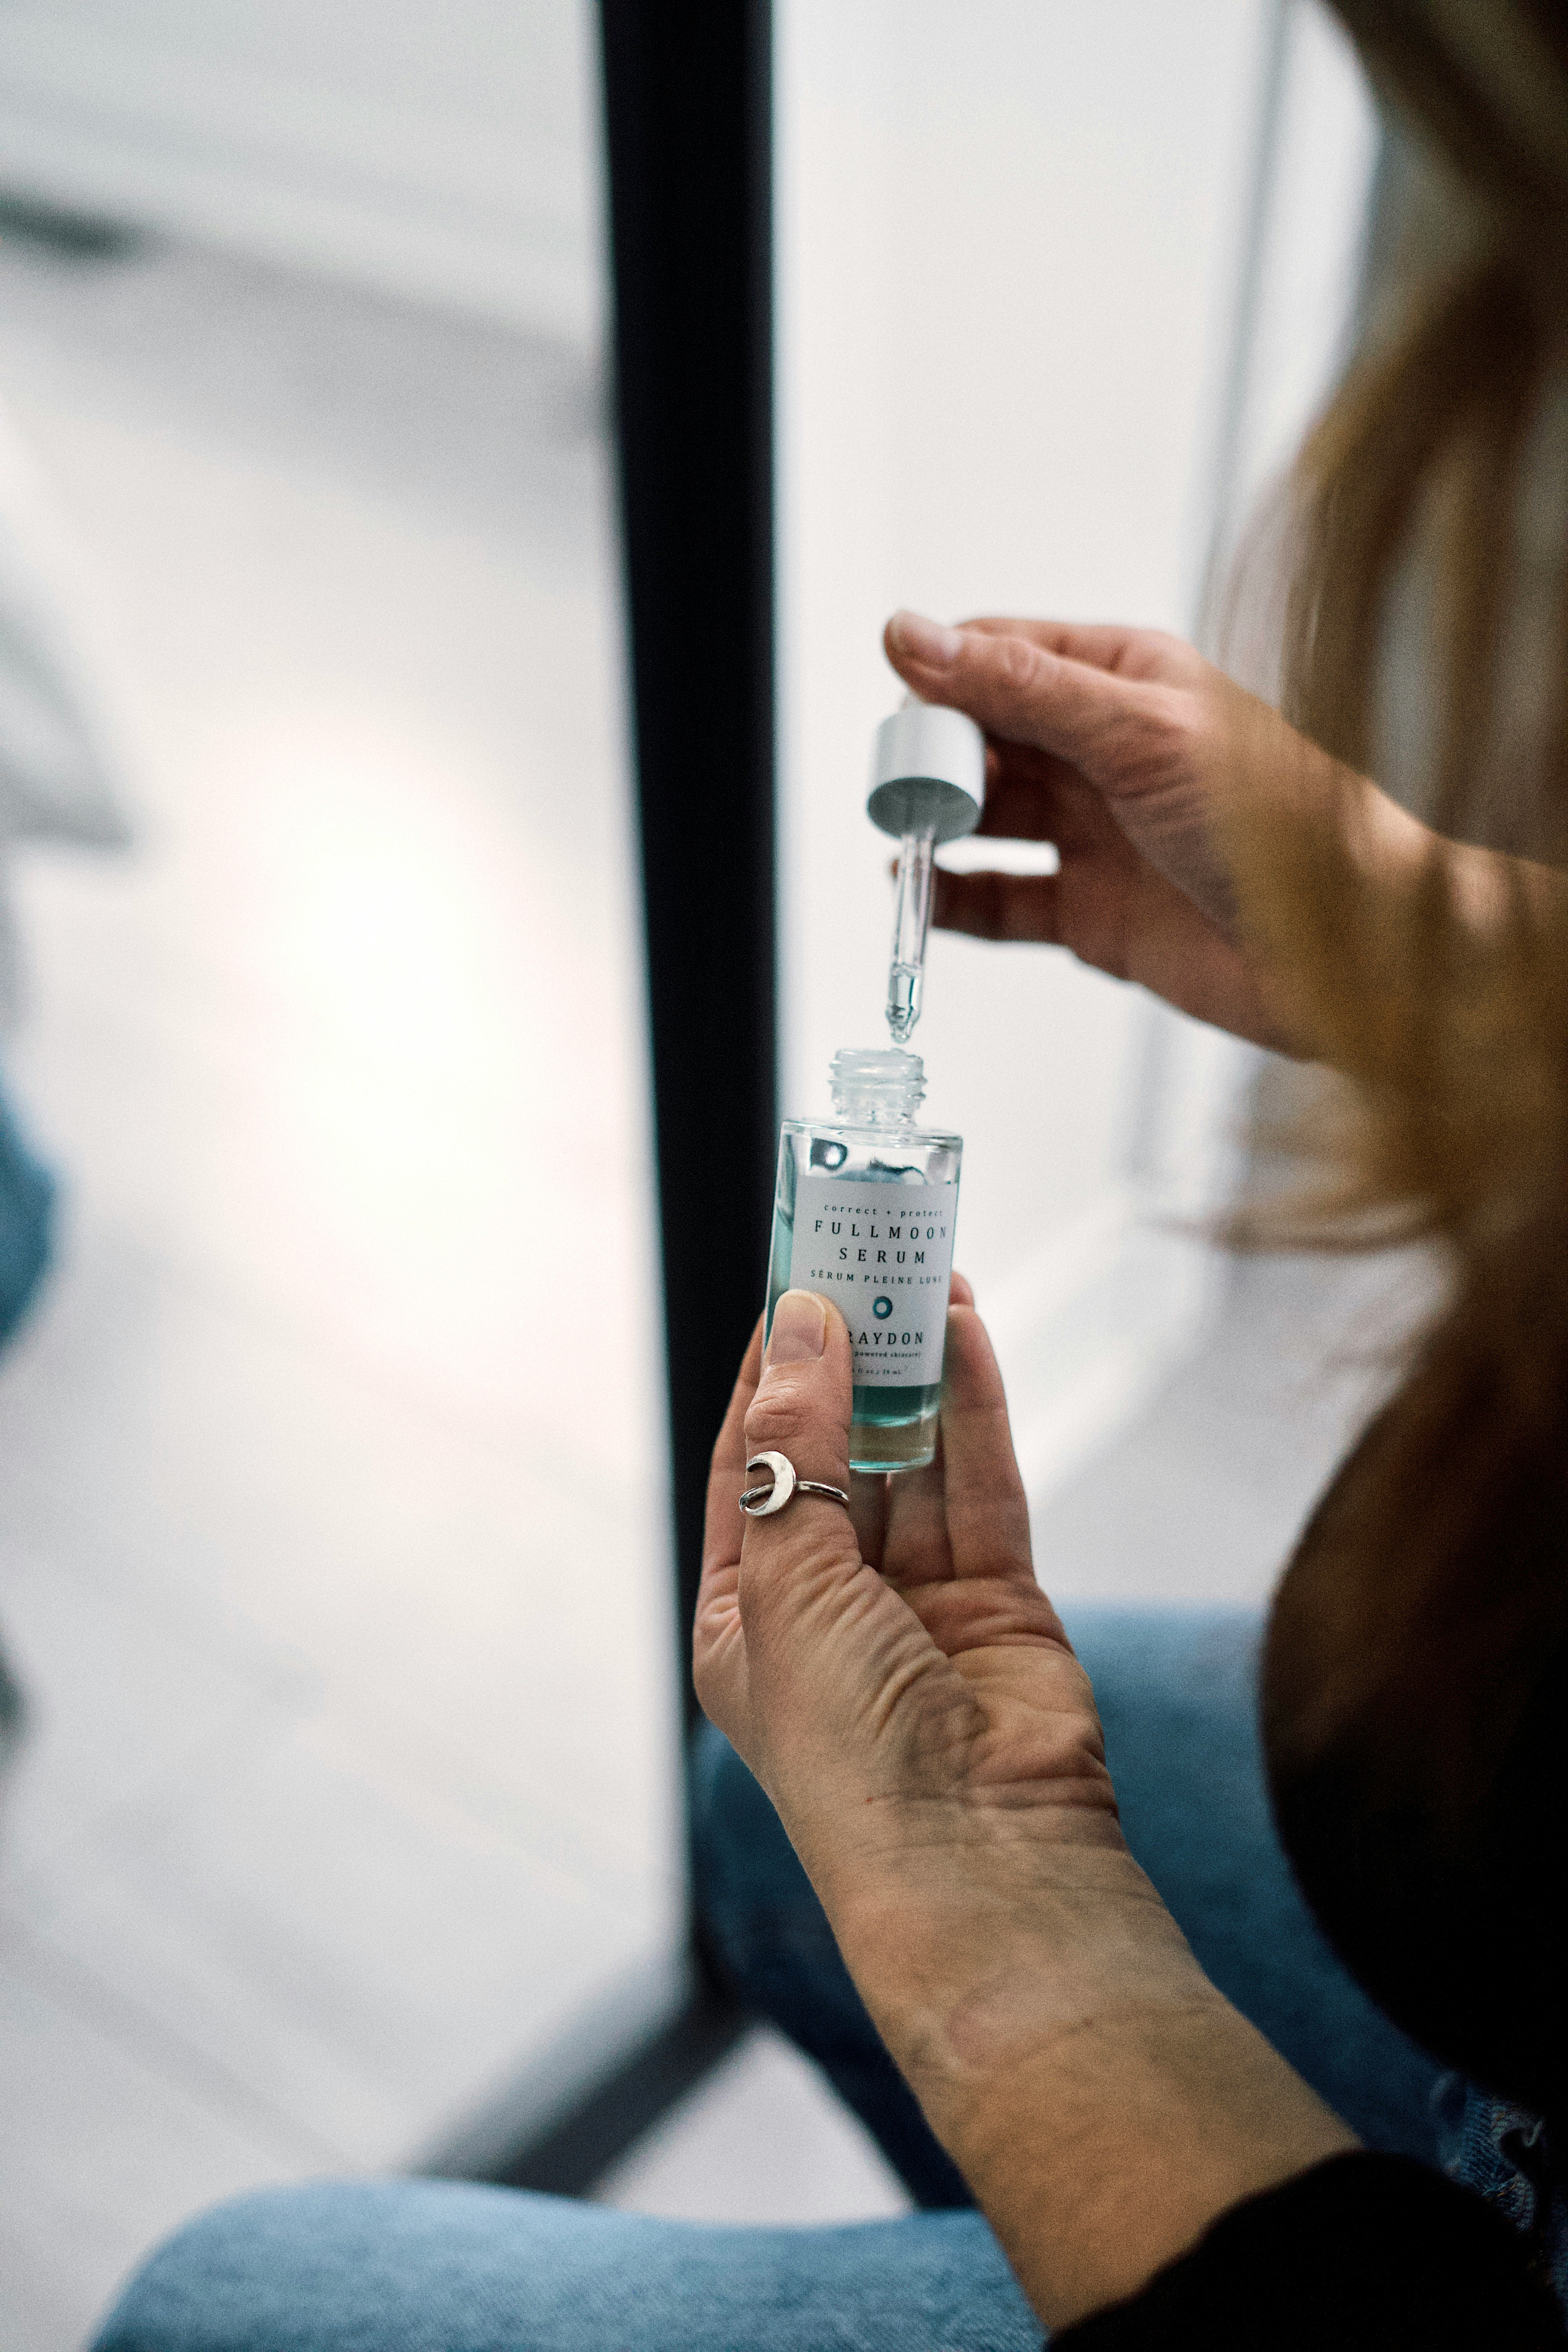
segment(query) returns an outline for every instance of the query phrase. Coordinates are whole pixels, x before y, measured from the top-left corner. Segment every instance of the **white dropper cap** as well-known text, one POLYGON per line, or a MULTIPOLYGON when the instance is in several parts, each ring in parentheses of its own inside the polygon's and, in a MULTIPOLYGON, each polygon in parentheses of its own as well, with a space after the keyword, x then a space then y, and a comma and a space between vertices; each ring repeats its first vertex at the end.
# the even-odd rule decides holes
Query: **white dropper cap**
POLYGON ((904 707, 880 723, 875 734, 868 813, 879 829, 897 839, 934 824, 934 840, 939 845, 973 832, 980 820, 984 798, 984 740, 981 730, 968 716, 950 709, 927 704, 910 697, 904 707))

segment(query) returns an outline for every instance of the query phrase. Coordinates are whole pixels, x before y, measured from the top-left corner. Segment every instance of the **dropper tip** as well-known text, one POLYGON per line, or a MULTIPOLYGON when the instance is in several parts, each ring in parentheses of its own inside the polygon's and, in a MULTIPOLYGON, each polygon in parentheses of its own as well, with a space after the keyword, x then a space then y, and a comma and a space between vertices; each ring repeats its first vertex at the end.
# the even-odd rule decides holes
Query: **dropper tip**
POLYGON ((918 967, 896 961, 889 971, 885 1013, 889 1031, 896 1045, 904 1045, 921 1017, 921 975, 918 967))

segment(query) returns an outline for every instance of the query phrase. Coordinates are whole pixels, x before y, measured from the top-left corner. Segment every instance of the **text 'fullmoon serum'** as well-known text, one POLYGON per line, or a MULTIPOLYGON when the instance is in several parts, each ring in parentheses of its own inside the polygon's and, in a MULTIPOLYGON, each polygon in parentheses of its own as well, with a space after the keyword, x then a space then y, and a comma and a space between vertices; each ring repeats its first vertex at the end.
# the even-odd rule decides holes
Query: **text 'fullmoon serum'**
POLYGON ((894 1049, 840 1049, 831 1067, 833 1118, 822 1121, 789 1119, 782 1127, 767 1299, 768 1328, 778 1298, 788 1288, 805 1288, 833 1299, 847 1323, 855 1359, 850 1468, 859 1472, 884 1472, 921 1466, 934 1457, 963 1145, 959 1136, 925 1131, 913 1123, 925 1089, 921 1057, 894 1049))

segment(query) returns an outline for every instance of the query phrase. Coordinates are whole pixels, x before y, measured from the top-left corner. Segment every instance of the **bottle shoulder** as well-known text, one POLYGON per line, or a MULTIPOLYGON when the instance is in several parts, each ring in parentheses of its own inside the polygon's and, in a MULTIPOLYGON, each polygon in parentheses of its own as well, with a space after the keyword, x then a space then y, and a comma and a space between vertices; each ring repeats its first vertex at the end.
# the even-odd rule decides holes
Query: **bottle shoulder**
POLYGON ((817 1118, 786 1118, 781 1123, 781 1135, 832 1138, 864 1146, 889 1146, 893 1144, 961 1150, 963 1138, 953 1132, 930 1129, 916 1126, 856 1125, 825 1117, 817 1118))

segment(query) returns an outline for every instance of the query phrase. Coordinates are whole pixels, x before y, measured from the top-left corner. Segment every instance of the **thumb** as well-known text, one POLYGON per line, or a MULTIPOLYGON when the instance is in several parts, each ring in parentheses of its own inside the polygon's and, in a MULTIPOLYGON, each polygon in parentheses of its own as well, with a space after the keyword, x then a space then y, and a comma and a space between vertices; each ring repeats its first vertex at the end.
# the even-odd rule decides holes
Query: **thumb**
POLYGON ((889 660, 923 700, 963 710, 992 736, 1029 745, 1067 761, 1108 791, 1146 763, 1152 738, 1167 732, 1180 700, 1167 686, 1138 680, 1051 650, 1025 635, 987 629, 947 627, 904 610, 889 621, 884 640, 889 660))
MULTIPOLYGON (((852 1356, 848 1332, 837 1307, 811 1291, 789 1290, 777 1301, 759 1384, 744 1419, 747 1459, 770 1451, 784 1454, 800 1478, 848 1490, 848 1433, 852 1399, 852 1356)), ((859 1549, 847 1507, 828 1498, 798 1493, 778 1513, 747 1519, 742 1553, 741 1603, 750 1643, 753 1615, 852 1574, 860 1567, 859 1549)))

